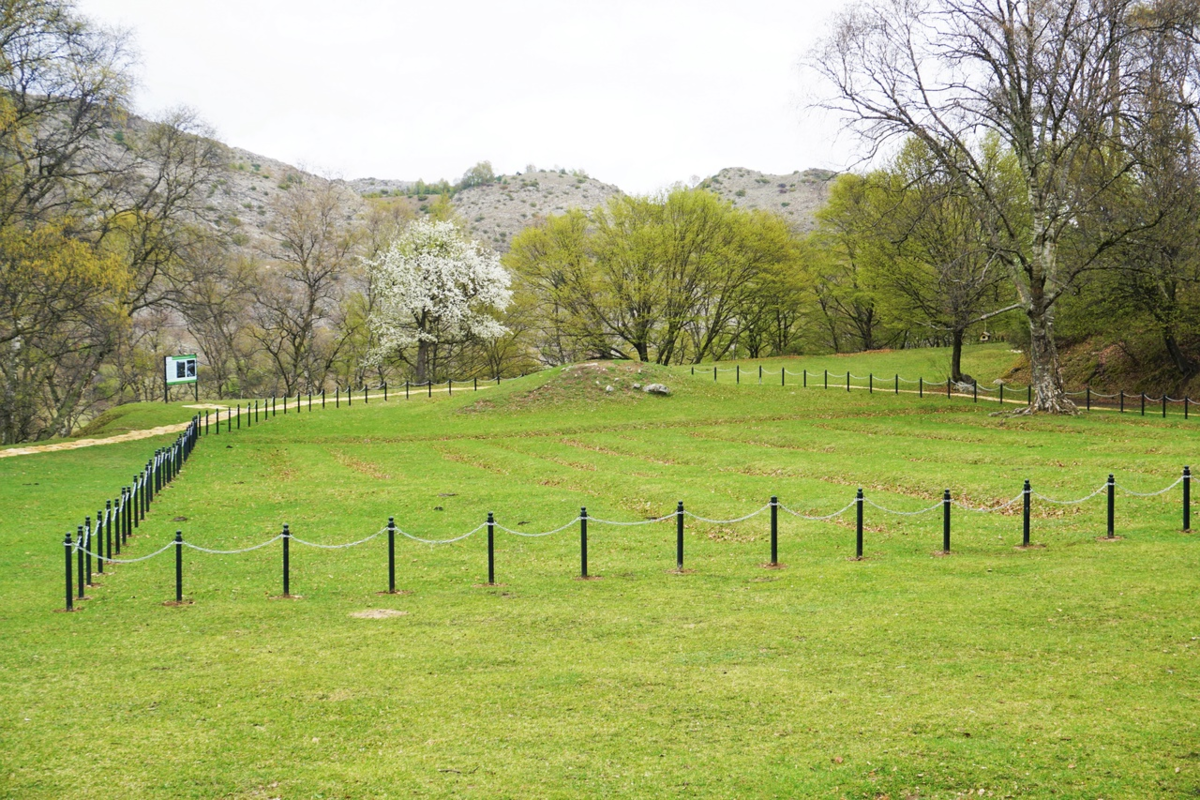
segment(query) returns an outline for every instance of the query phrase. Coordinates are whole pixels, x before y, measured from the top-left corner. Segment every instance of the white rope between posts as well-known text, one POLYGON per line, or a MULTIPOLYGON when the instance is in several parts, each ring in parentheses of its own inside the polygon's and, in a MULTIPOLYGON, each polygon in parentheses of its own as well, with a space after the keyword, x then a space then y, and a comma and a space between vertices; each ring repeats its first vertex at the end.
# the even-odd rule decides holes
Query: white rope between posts
POLYGON ((751 513, 735 519, 721 520, 709 519, 685 510, 685 515, 706 523, 723 525, 728 524, 736 524, 752 518, 762 513, 770 508, 770 503, 751 513))
POLYGON ((441 540, 434 540, 421 538, 407 532, 399 528, 394 529, 397 532, 410 539, 424 544, 437 545, 454 543, 466 539, 486 527, 486 522, 466 533, 453 538, 441 540))
POLYGON ((552 535, 560 532, 572 526, 576 523, 580 521, 581 517, 577 517, 557 528, 552 530, 539 533, 529 533, 511 529, 497 523, 493 522, 494 526, 500 530, 513 535, 529 538, 537 538, 552 535))
POLYGON ((283 538, 282 533, 268 540, 258 544, 246 548, 231 550, 220 550, 207 548, 196 545, 185 540, 181 544, 194 550, 210 554, 227 555, 239 554, 249 552, 260 549, 269 545, 278 540, 283 538))
POLYGON ((1124 492, 1129 495, 1140 497, 1151 497, 1163 494, 1174 488, 1183 481, 1183 477, 1181 476, 1168 486, 1160 490, 1146 493, 1137 492, 1126 488, 1120 484, 1114 484, 1124 492))
POLYGON ((952 500, 952 504, 963 510, 972 512, 985 513, 1000 511, 1022 500, 1024 492, 1023 491, 1007 502, 1001 505, 989 507, 988 506, 972 507, 964 504, 956 500, 952 500))
POLYGON ((333 545, 321 544, 303 540, 293 535, 289 537, 299 544, 307 546, 330 550, 337 549, 342 549, 356 546, 371 541, 387 531, 386 526, 378 531, 362 539, 353 542, 333 545))
POLYGON ((158 550, 142 557, 131 559, 126 559, 106 558, 99 554, 95 553, 84 547, 76 545, 74 549, 90 555, 107 563, 124 564, 129 564, 136 563, 150 559, 159 555, 174 546, 176 542, 172 541, 158 550))
POLYGON ((678 516, 677 511, 661 517, 636 521, 615 521, 592 517, 589 516, 588 520, 593 523, 620 526, 635 526, 659 523, 674 518, 678 516))
POLYGON ((890 509, 876 503, 868 497, 864 497, 865 502, 877 509, 893 515, 906 516, 915 516, 925 514, 935 510, 943 505, 944 500, 939 500, 933 505, 918 511, 906 512, 890 509))
POLYGON ((1107 483, 1100 486, 1097 490, 1085 497, 1075 500, 1056 500, 1045 496, 1036 492, 1031 493, 1035 497, 1049 503, 1062 505, 1079 504, 1085 502, 1102 493, 1107 489, 1107 483))
POLYGON ((828 515, 818 516, 811 516, 793 510, 780 503, 778 507, 787 513, 799 518, 812 521, 823 521, 835 518, 846 512, 855 505, 856 501, 852 501, 841 509, 828 515))

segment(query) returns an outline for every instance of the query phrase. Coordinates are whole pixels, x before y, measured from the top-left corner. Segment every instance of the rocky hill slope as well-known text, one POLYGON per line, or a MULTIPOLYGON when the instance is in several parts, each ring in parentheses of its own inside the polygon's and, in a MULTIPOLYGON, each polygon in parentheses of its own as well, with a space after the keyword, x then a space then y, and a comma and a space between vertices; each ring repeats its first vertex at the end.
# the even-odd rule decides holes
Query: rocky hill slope
POLYGON ((538 170, 512 176, 499 176, 495 182, 467 189, 456 194, 452 202, 473 236, 502 252, 507 250, 512 237, 539 218, 563 213, 572 208, 588 210, 604 203, 611 197, 622 192, 619 188, 593 179, 580 172, 538 170))
MULTIPOLYGON (((268 244, 279 197, 296 183, 335 186, 343 196, 347 216, 362 212, 368 198, 386 198, 389 202, 408 203, 414 214, 428 213, 439 198, 435 195, 414 194, 415 182, 394 179, 362 178, 350 180, 329 179, 281 161, 235 147, 224 147, 227 167, 207 186, 206 213, 214 222, 234 234, 235 240, 247 249, 262 250, 268 244)), ((622 192, 620 188, 591 178, 580 170, 529 170, 521 174, 496 176, 493 181, 456 192, 450 202, 473 236, 502 253, 507 250, 513 237, 536 220, 574 208, 589 211, 622 192)), ((829 182, 834 173, 818 170, 797 171, 789 175, 773 175, 742 168, 728 168, 699 184, 740 207, 764 209, 780 214, 802 233, 813 228, 815 211, 827 200, 829 182)), ((113 134, 116 143, 126 136, 137 137, 150 124, 136 117, 129 117, 120 131, 113 134)))
POLYGON ((742 168, 727 168, 701 182, 700 186, 706 188, 742 208, 762 209, 779 214, 788 220, 797 231, 806 232, 814 229, 816 212, 828 199, 829 186, 836 173, 824 170, 797 171, 787 175, 773 175, 742 168))

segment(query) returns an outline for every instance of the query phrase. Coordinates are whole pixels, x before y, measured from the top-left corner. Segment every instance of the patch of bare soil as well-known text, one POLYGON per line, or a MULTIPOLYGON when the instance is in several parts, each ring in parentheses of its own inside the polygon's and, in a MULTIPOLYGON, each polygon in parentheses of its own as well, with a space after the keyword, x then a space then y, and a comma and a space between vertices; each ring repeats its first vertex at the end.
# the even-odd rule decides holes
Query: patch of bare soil
POLYGON ((356 612, 352 612, 349 616, 353 618, 362 619, 382 619, 409 615, 407 611, 392 609, 368 609, 356 612))

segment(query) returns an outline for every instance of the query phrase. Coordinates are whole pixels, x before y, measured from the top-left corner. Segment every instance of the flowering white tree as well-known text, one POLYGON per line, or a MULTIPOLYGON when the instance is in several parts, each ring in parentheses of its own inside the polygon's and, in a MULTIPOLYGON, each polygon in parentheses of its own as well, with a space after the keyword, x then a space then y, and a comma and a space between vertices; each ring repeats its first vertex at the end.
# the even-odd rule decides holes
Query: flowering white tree
POLYGON ((376 357, 398 354, 415 369, 417 383, 430 379, 440 346, 482 339, 495 339, 506 332, 492 314, 505 309, 511 301, 510 276, 495 253, 486 252, 448 222, 416 221, 376 258, 365 262, 378 292, 379 303, 370 321, 379 341, 376 357))

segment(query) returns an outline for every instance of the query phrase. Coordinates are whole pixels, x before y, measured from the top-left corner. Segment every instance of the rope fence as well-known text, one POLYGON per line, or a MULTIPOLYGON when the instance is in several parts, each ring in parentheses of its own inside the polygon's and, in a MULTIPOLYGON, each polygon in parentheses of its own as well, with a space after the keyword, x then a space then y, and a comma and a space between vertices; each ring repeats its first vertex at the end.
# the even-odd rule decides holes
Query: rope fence
MULTIPOLYGON (((996 387, 980 386, 976 380, 956 382, 950 379, 930 381, 921 377, 913 381, 896 374, 890 378, 870 373, 866 376, 854 375, 850 370, 844 373, 810 372, 806 369, 796 373, 782 366, 779 371, 780 386, 788 386, 788 375, 799 379, 802 388, 831 388, 841 389, 898 394, 945 395, 948 399, 954 397, 970 397, 974 403, 979 401, 981 391, 985 401, 1007 404, 1032 404, 1033 398, 1032 386, 1023 386, 1001 382, 996 387), (917 387, 916 391, 900 388, 901 383, 917 387)), ((1163 418, 1167 417, 1169 407, 1180 406, 1184 419, 1190 419, 1190 406, 1200 404, 1189 397, 1175 398, 1166 394, 1156 397, 1142 393, 1129 393, 1122 390, 1115 394, 1104 394, 1086 387, 1080 391, 1064 392, 1070 397, 1083 399, 1083 409, 1088 411, 1102 409, 1145 416, 1148 409, 1159 409, 1163 418)), ((742 370, 741 364, 733 367, 712 367, 713 382, 718 382, 720 372, 734 372, 736 384, 740 384, 743 375, 753 375, 752 369, 742 370)), ((766 372, 760 364, 757 368, 758 384, 763 384, 766 372)), ((697 367, 691 366, 691 375, 697 375, 697 367)))
MULTIPOLYGON (((927 507, 911 511, 893 509, 865 496, 862 488, 848 504, 828 514, 805 514, 780 503, 776 495, 765 505, 749 513, 729 519, 710 518, 686 509, 681 500, 673 513, 642 520, 624 521, 590 517, 585 506, 574 518, 555 528, 540 532, 524 531, 498 523, 490 511, 485 522, 460 535, 439 539, 421 537, 397 527, 392 516, 385 526, 361 539, 339 544, 325 544, 296 537, 285 523, 281 532, 259 543, 238 549, 221 550, 203 547, 184 540, 182 531, 176 531, 174 539, 152 553, 134 558, 115 558, 111 550, 111 531, 115 524, 120 540, 127 525, 139 517, 131 511, 145 507, 141 501, 160 484, 154 479, 162 469, 168 474, 183 463, 173 465, 172 448, 165 449, 161 464, 154 458, 145 483, 135 483, 135 491, 127 495, 107 513, 97 516, 95 529, 89 523, 79 527, 78 541, 68 532, 64 540, 65 564, 66 610, 73 610, 76 599, 82 600, 85 575, 90 586, 92 558, 100 565, 134 564, 152 559, 175 549, 175 604, 183 603, 182 562, 184 548, 211 555, 240 555, 281 542, 283 596, 291 597, 290 543, 325 550, 338 550, 361 546, 387 534, 388 593, 396 593, 395 543, 397 534, 419 543, 433 546, 454 544, 486 530, 488 585, 495 585, 495 535, 497 531, 518 537, 537 538, 551 536, 578 526, 580 541, 580 578, 588 578, 588 534, 589 524, 621 527, 651 525, 674 520, 676 524, 676 571, 684 571, 684 534, 686 517, 710 525, 736 525, 770 512, 770 560, 765 566, 778 568, 778 511, 809 521, 830 521, 854 509, 856 519, 855 560, 864 558, 864 510, 867 505, 889 516, 914 517, 942 510, 942 554, 951 554, 952 507, 974 513, 1002 513, 1020 502, 1022 506, 1022 547, 1031 547, 1031 510, 1034 499, 1055 505, 1080 505, 1104 493, 1107 502, 1106 539, 1116 539, 1115 500, 1118 490, 1129 496, 1143 498, 1160 496, 1182 485, 1182 530, 1190 530, 1190 467, 1184 466, 1181 476, 1164 488, 1150 492, 1138 492, 1117 484, 1112 473, 1098 489, 1078 499, 1054 499, 1033 491, 1027 479, 1020 493, 1010 500, 995 506, 970 506, 953 499, 949 489, 945 489, 941 499, 927 507), (73 589, 73 563, 77 564, 80 583, 77 597, 73 589)), ((191 426, 175 445, 185 453, 195 432, 191 426)))

